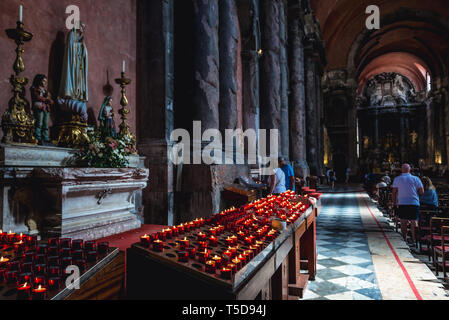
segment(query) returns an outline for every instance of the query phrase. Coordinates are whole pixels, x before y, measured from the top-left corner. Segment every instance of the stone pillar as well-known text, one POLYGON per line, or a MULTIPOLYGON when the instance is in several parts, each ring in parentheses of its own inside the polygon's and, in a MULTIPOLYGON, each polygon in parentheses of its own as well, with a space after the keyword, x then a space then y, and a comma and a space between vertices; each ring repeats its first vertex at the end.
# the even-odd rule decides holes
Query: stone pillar
POLYGON ((195 38, 194 49, 195 53, 194 68, 195 79, 193 108, 193 119, 201 122, 203 132, 208 129, 219 129, 219 109, 218 107, 220 99, 219 59, 219 9, 218 0, 209 0, 207 1, 193 1, 194 7, 194 22, 195 38))
POLYGON ((226 129, 237 129, 238 125, 237 93, 238 87, 237 78, 238 56, 239 52, 238 43, 239 36, 237 7, 236 0, 220 0, 219 5, 220 19, 219 23, 220 57, 220 93, 219 114, 220 130, 224 138, 226 129))
POLYGON ((285 5, 284 1, 280 1, 279 6, 279 21, 280 43, 280 57, 281 79, 280 97, 281 103, 281 124, 280 128, 281 144, 281 154, 288 159, 289 157, 289 97, 288 99, 289 91, 289 85, 287 43, 287 18, 285 5))
POLYGON ((426 111, 427 131, 426 129, 427 137, 426 136, 427 144, 427 165, 432 167, 435 163, 435 159, 434 138, 434 128, 432 108, 432 104, 430 101, 426 101, 426 111))
POLYGON ((260 125, 260 99, 259 95, 260 85, 260 70, 259 65, 261 45, 260 15, 259 4, 259 0, 251 0, 249 9, 239 11, 241 33, 243 37, 242 56, 242 86, 243 104, 242 108, 243 114, 243 130, 253 129, 258 132, 260 125))
POLYGON ((306 122, 307 160, 310 170, 311 175, 318 175, 318 152, 317 131, 316 129, 319 124, 318 117, 316 113, 317 108, 316 105, 316 70, 315 59, 312 52, 309 49, 306 54, 305 65, 306 87, 306 122))
POLYGON ((378 149, 379 139, 379 115, 377 110, 374 111, 374 115, 373 140, 373 149, 376 150, 378 149))
POLYGON ((138 11, 138 54, 139 58, 137 68, 139 79, 137 83, 137 91, 138 149, 140 154, 147 157, 146 163, 151 173, 151 179, 147 188, 143 191, 144 217, 144 223, 169 225, 173 223, 174 208, 173 177, 173 166, 169 159, 170 144, 169 138, 174 126, 173 103, 174 72, 173 65, 173 0, 159 1, 138 0, 138 11))
MULTIPOLYGON (((261 73, 261 88, 260 92, 261 104, 261 128, 268 129, 281 129, 281 77, 280 54, 280 30, 279 17, 282 0, 261 0, 263 15, 263 29, 262 46, 264 53, 262 60, 261 73)), ((281 153, 281 134, 279 134, 279 139, 278 152, 281 153)), ((270 146, 267 138, 267 154, 269 154, 270 146)))
POLYGON ((304 55, 303 38, 304 36, 298 10, 291 10, 289 13, 289 23, 288 23, 290 47, 289 61, 290 75, 290 81, 291 95, 289 101, 290 127, 290 159, 297 174, 307 177, 309 173, 309 169, 306 158, 306 105, 305 101, 304 70, 304 55))

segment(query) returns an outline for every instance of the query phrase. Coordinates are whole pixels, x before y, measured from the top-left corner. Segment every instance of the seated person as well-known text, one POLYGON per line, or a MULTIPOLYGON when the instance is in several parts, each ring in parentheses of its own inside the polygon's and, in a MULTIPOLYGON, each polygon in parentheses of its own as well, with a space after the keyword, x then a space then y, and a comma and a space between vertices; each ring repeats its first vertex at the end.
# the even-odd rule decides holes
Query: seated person
POLYGON ((434 210, 436 214, 437 213, 439 204, 438 195, 434 186, 430 178, 429 178, 425 176, 421 179, 423 184, 424 189, 424 193, 420 198, 420 204, 422 208, 422 209, 427 208, 431 210, 434 210))

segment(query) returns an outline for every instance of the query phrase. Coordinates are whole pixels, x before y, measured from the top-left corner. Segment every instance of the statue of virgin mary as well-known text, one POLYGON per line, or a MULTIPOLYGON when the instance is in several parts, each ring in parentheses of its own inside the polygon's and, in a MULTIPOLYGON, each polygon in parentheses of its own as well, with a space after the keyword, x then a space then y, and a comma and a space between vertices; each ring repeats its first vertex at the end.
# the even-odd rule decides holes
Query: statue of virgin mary
POLYGON ((59 97, 67 99, 71 99, 83 102, 88 102, 88 55, 86 46, 84 40, 85 23, 79 22, 79 28, 73 28, 68 35, 66 44, 63 65, 62 76, 60 86, 59 97))

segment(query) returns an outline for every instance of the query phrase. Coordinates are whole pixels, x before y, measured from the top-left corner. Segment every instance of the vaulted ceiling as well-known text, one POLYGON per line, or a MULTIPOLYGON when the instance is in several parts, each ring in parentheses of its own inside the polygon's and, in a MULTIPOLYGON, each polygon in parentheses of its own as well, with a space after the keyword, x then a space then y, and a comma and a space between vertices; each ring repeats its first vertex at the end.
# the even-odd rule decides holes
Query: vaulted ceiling
POLYGON ((320 24, 326 48, 328 64, 326 70, 347 69, 350 76, 355 77, 360 85, 373 75, 384 72, 398 72, 410 78, 418 88, 425 86, 425 73, 423 69, 430 73, 432 77, 439 78, 448 74, 449 48, 449 0, 311 0, 311 6, 320 24), (369 14, 364 13, 369 5, 376 5, 380 8, 381 24, 380 30, 368 30, 365 25, 369 14))

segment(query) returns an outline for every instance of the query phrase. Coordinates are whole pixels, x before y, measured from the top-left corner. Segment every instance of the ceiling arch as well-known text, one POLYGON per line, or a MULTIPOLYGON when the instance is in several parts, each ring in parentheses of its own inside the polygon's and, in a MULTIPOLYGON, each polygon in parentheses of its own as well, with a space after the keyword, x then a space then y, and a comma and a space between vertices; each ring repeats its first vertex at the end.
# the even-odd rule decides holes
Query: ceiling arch
POLYGON ((346 0, 311 0, 311 7, 320 23, 326 48, 328 65, 327 70, 347 69, 349 76, 363 82, 366 76, 373 73, 375 69, 393 71, 393 69, 407 73, 410 78, 420 86, 422 81, 411 61, 418 61, 432 76, 437 77, 448 74, 449 40, 449 1, 443 0, 424 1, 420 0, 362 0, 358 1, 346 0), (381 16, 381 30, 367 30, 365 24, 366 17, 365 8, 370 5, 379 5, 381 16), (379 61, 383 61, 383 66, 377 65, 379 61), (404 55, 389 55, 400 52, 404 55), (404 61, 399 61, 398 57, 404 57, 404 61))

